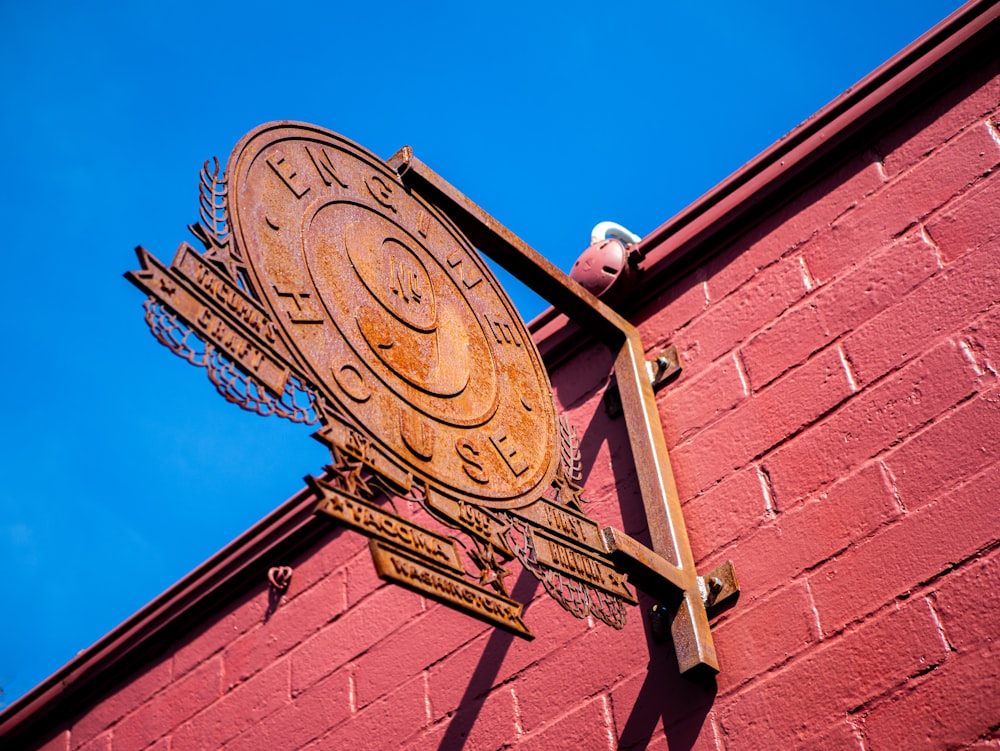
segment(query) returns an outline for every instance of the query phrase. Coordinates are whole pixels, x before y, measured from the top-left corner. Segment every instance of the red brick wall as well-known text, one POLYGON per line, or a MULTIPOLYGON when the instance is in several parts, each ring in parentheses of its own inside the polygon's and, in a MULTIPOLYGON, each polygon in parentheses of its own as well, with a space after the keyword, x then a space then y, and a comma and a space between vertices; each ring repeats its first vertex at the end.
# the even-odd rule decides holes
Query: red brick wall
MULTIPOLYGON (((66 725, 43 749, 292 751, 298 749, 827 749, 1000 748, 1000 304, 1000 132, 1000 78, 995 70, 964 83, 899 129, 865 146, 847 164, 750 232, 671 284, 637 318, 651 353, 671 342, 683 353, 684 371, 658 398, 699 569, 732 558, 743 585, 743 599, 713 627, 722 668, 717 680, 697 684, 678 676, 670 645, 651 645, 637 608, 622 632, 562 612, 526 573, 515 582, 515 597, 531 602, 524 617, 538 636, 532 643, 519 640, 376 579, 363 538, 340 530, 295 562, 291 589, 274 609, 262 584, 66 725)), ((581 432, 591 515, 641 536, 643 525, 621 419, 607 418, 601 401, 611 359, 594 348, 565 361, 553 376, 557 397, 581 432)))

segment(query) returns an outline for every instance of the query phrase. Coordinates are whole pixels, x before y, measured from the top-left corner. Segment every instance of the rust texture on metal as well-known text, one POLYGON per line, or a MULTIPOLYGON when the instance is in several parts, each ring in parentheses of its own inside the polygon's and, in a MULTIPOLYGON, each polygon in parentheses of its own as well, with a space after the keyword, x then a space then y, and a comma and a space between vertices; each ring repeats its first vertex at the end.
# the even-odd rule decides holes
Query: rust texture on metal
POLYGON ((647 555, 634 546, 616 549, 616 558, 635 576, 646 577, 657 587, 647 592, 664 602, 672 602, 671 630, 681 672, 718 669, 718 663, 702 594, 673 476, 640 336, 635 327, 573 281, 420 161, 407 146, 390 160, 406 184, 450 217, 475 246, 552 303, 560 311, 589 329, 615 352, 615 374, 648 523, 652 549, 647 555))
POLYGON ((558 417, 548 378, 537 349, 510 300, 468 238, 443 208, 403 182, 395 169, 340 135, 307 124, 280 122, 260 126, 238 142, 223 172, 217 159, 206 162, 200 177, 200 222, 189 227, 205 250, 182 243, 169 267, 137 248, 141 268, 125 275, 148 295, 146 320, 158 340, 187 361, 203 367, 221 394, 244 408, 319 426, 314 436, 330 449, 332 461, 323 480, 306 478, 319 501, 315 513, 368 535, 379 574, 522 635, 530 636, 506 590, 509 560, 516 557, 566 609, 581 618, 591 614, 618 629, 625 624, 625 605, 636 603, 626 578, 604 548, 598 524, 583 513, 579 446, 574 429, 558 417))
POLYGON ((492 592, 481 586, 474 585, 450 572, 430 564, 425 560, 376 539, 371 539, 369 544, 378 575, 385 580, 394 582, 448 605, 460 609, 523 638, 530 639, 535 637, 521 618, 523 605, 499 593, 492 592))

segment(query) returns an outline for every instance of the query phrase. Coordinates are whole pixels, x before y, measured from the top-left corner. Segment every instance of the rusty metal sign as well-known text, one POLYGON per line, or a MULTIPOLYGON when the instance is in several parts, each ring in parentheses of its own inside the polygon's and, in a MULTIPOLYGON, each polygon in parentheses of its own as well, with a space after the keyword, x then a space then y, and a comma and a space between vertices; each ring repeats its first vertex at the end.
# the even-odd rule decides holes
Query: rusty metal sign
MULTIPOLYGON (((310 125, 282 122, 261 126, 239 141, 223 173, 217 159, 206 163, 201 173, 200 222, 190 228, 205 250, 182 243, 170 267, 138 247, 141 269, 125 275, 147 294, 146 320, 157 339, 187 361, 204 368, 221 395, 246 409, 319 426, 315 436, 330 448, 332 462, 323 477, 307 479, 319 501, 316 512, 368 536, 378 575, 524 637, 532 637, 505 585, 510 559, 517 558, 565 608, 580 618, 591 614, 618 629, 624 625, 627 605, 638 604, 628 581, 633 570, 657 592, 664 581, 687 596, 695 593, 691 567, 673 565, 617 530, 605 529, 585 514, 576 432, 558 415, 542 360, 515 308, 472 244, 506 248, 508 233, 489 221, 469 220, 467 198, 464 212, 447 207, 451 188, 404 151, 387 164, 342 136, 310 125), (665 579, 654 572, 665 567, 679 569, 665 579)), ((702 603, 697 642, 710 641, 702 603)), ((520 254, 520 262, 538 263, 529 248, 520 254)), ((717 667, 700 655, 694 663, 717 667)))

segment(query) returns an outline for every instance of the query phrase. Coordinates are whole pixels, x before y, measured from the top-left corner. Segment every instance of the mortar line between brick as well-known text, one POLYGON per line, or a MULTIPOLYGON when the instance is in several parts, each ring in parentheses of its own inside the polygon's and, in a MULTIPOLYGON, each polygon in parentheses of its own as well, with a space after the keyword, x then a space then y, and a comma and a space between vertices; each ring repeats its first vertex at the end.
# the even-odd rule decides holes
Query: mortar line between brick
POLYGON ((515 729, 515 738, 520 739, 525 733, 522 720, 519 700, 513 686, 509 688, 512 699, 514 727, 515 729))
POLYGON ((607 694, 602 694, 600 698, 605 721, 605 727, 608 738, 608 747, 609 751, 615 751, 617 743, 617 735, 611 710, 609 698, 607 694))
POLYGON ((803 283, 807 291, 807 293, 812 291, 815 287, 817 283, 810 273, 803 255, 798 256, 799 265, 801 270, 803 283))
POLYGON ((770 518, 774 518, 777 514, 774 503, 770 477, 766 469, 759 464, 755 464, 765 503, 765 508, 770 518))
POLYGON ((751 392, 751 389, 741 349, 736 349, 734 353, 733 357, 736 370, 743 389, 744 396, 750 396, 751 392))
POLYGON ((424 691, 424 697, 425 719, 426 717, 425 727, 430 727, 432 720, 432 707, 429 694, 429 671, 424 670, 422 674, 424 691))
POLYGON ((852 392, 858 392, 860 388, 853 372, 853 368, 848 357, 840 344, 836 345, 838 355, 846 376, 847 380, 852 392))
POLYGON ((805 584, 809 605, 812 611, 819 642, 824 641, 823 630, 819 613, 816 604, 814 595, 812 591, 811 584, 807 576, 803 580, 805 584))
POLYGON ((936 625, 943 644, 947 652, 955 652, 956 650, 950 639, 948 637, 942 620, 935 605, 936 601, 935 592, 930 592, 926 598, 931 615, 936 625))
POLYGON ((348 672, 348 702, 351 715, 356 715, 358 710, 357 709, 356 683, 353 672, 348 672))

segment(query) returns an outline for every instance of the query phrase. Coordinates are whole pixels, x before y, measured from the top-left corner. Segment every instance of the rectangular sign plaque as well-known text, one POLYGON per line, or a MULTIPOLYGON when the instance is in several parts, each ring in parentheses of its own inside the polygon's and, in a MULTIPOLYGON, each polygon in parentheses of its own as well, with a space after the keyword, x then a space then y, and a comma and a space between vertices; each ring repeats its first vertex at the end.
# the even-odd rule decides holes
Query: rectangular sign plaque
POLYGON ((397 547, 404 548, 424 560, 445 567, 461 574, 466 573, 454 539, 438 534, 394 513, 362 499, 331 487, 313 478, 306 478, 310 485, 321 499, 316 510, 328 515, 370 537, 385 541, 397 547))
POLYGON ((521 618, 523 604, 475 585, 462 578, 414 557, 400 549, 371 538, 369 544, 379 578, 396 583, 450 606, 461 610, 490 624, 504 629, 522 638, 533 639, 533 635, 521 618))

